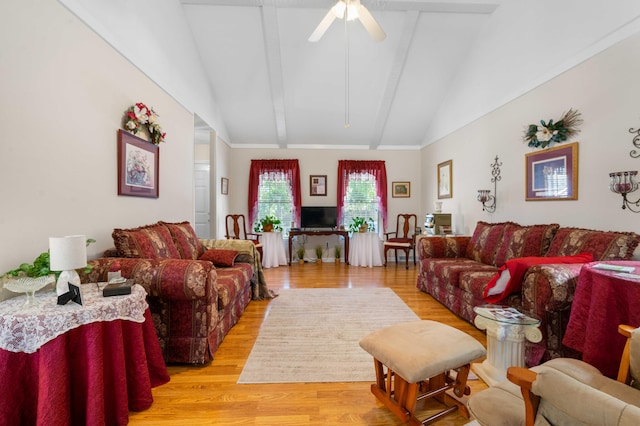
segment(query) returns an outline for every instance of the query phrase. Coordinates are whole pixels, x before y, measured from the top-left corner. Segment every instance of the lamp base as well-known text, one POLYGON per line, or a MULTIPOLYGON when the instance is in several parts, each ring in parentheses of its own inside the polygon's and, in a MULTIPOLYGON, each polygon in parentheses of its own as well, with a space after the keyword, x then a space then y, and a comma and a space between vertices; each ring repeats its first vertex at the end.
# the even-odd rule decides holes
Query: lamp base
POLYGON ((64 294, 69 292, 69 283, 79 286, 81 283, 80 278, 78 274, 75 270, 68 270, 66 271, 62 271, 57 281, 56 286, 56 292, 58 296, 64 295, 64 294))

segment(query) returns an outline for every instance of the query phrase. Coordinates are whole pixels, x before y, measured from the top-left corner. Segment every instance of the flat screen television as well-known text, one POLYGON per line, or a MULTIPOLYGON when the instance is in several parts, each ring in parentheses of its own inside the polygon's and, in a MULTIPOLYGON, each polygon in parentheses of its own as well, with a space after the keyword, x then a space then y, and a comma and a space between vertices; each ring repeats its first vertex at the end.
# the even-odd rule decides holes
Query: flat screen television
POLYGON ((303 207, 301 209, 301 228, 333 228, 337 226, 337 207, 303 207))

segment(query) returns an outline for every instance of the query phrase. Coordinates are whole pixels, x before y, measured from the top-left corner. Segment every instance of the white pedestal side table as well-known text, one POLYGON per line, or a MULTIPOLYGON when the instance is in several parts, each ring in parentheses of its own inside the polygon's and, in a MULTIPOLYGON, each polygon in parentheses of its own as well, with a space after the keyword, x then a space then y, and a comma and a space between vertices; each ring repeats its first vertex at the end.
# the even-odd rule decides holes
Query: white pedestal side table
POLYGON ((541 341, 543 335, 539 329, 540 319, 524 314, 511 307, 496 305, 484 305, 473 308, 477 315, 474 322, 479 329, 487 331, 487 358, 481 363, 472 363, 472 369, 488 386, 493 386, 505 380, 508 367, 512 366, 525 367, 525 339, 535 343, 541 341))

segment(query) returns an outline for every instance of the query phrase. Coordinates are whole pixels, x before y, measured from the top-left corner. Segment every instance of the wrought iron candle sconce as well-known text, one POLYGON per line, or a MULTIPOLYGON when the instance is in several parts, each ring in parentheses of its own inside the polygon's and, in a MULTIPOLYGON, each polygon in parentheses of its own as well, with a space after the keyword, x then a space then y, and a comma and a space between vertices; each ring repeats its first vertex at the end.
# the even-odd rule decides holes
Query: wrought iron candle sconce
POLYGON ((494 162, 490 166, 492 169, 492 175, 491 182, 494 183, 494 195, 491 195, 491 190, 478 190, 478 195, 477 200, 481 202, 483 207, 483 211, 491 213, 495 212, 497 204, 497 181, 501 180, 501 175, 500 167, 502 163, 498 161, 498 156, 496 156, 494 162))
MULTIPOLYGON (((635 180, 638 173, 637 171, 622 171, 609 173, 610 181, 610 190, 615 193, 619 194, 623 197, 622 208, 623 210, 627 209, 635 213, 640 213, 640 211, 633 208, 640 208, 640 198, 636 201, 630 201, 627 196, 638 189, 638 184, 635 180)), ((629 133, 635 133, 632 143, 636 149, 640 149, 640 129, 629 128, 629 133)), ((634 149, 629 152, 630 157, 635 158, 640 157, 640 152, 634 149)))

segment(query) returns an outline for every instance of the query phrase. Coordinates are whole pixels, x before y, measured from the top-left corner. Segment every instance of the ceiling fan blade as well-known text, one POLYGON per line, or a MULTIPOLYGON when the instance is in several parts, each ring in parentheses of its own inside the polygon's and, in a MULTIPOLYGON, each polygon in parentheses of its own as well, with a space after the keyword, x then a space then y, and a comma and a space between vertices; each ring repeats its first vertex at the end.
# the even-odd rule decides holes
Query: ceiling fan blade
POLYGON ((323 19, 318 26, 311 35, 308 40, 308 41, 312 42, 316 42, 320 40, 320 39, 326 31, 336 18, 336 16, 333 11, 333 9, 330 9, 326 16, 323 19))
POLYGON ((380 42, 386 38, 386 34, 378 24, 368 10, 364 6, 360 4, 358 10, 358 15, 360 21, 371 36, 376 42, 380 42))

